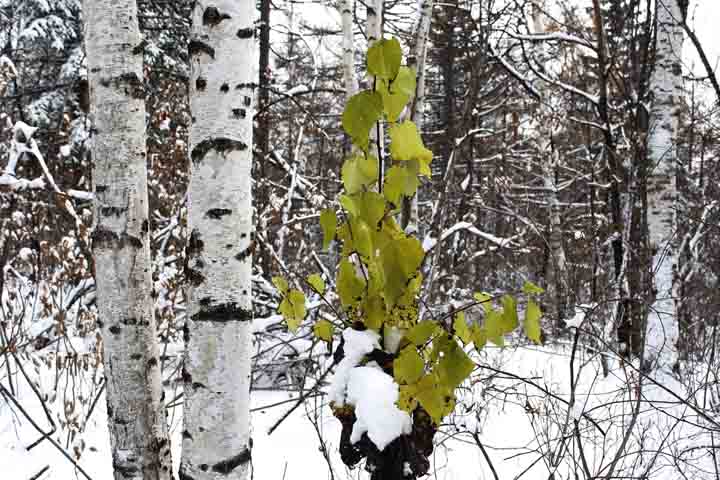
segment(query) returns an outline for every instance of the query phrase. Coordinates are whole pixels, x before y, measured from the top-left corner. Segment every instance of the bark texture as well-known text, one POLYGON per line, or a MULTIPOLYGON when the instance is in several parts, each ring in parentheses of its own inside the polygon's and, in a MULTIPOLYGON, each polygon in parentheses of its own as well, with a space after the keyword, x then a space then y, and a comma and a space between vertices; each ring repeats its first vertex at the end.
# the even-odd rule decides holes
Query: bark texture
POLYGON ((143 59, 141 49, 135 49, 140 43, 136 1, 95 0, 84 2, 85 34, 93 128, 93 177, 95 196, 95 225, 93 243, 97 291, 98 321, 103 336, 107 407, 115 480, 171 478, 170 448, 162 399, 161 376, 153 306, 148 226, 148 202, 145 145, 145 111, 143 87, 143 59))
POLYGON ((647 214, 650 244, 653 251, 653 272, 655 272, 654 303, 648 314, 646 329, 645 357, 650 360, 658 360, 660 366, 672 366, 677 359, 676 346, 678 335, 678 327, 675 313, 673 281, 675 260, 676 256, 673 252, 674 216, 677 200, 675 177, 677 170, 677 134, 681 109, 682 81, 681 54, 683 45, 682 12, 677 0, 658 0, 656 6, 657 31, 654 69, 651 80, 651 88, 653 100, 650 116, 648 139, 648 159, 650 172, 647 185, 648 210, 647 214))
POLYGON ((189 283, 189 313, 184 332, 186 347, 183 375, 185 402, 182 458, 180 468, 180 479, 191 480, 248 478, 251 445, 249 419, 251 292, 251 268, 253 245, 251 182, 254 100, 254 83, 258 77, 258 62, 255 35, 255 2, 248 0, 218 0, 210 4, 197 2, 194 9, 191 44, 191 109, 193 121, 190 133, 191 179, 189 189, 189 232, 187 276, 189 283))

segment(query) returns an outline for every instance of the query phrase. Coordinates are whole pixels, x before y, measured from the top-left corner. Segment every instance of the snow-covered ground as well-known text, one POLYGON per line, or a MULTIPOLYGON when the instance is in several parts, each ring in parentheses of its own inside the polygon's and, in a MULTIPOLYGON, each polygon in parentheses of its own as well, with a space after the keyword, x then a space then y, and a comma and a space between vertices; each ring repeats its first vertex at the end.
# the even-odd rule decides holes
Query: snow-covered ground
MULTIPOLYGON (((475 432, 500 479, 545 478, 553 471, 556 479, 587 478, 586 472, 604 477, 617 456, 616 475, 629 474, 653 479, 670 480, 681 478, 716 478, 712 455, 714 414, 701 406, 716 399, 715 390, 700 389, 691 393, 668 374, 662 373, 663 387, 650 384, 638 387, 638 374, 633 365, 609 360, 610 374, 604 378, 598 355, 578 347, 572 364, 575 388, 570 383, 571 345, 548 348, 490 348, 477 358, 479 367, 460 395, 456 411, 441 428, 432 460, 431 477, 444 480, 491 479, 494 475, 474 436, 475 432), (621 455, 617 455, 637 406, 639 415, 621 455), (677 399, 690 399, 683 405, 677 399)), ((290 415, 270 436, 267 431, 294 403, 297 393, 257 390, 253 395, 253 457, 254 479, 368 478, 361 467, 351 472, 341 463, 338 452, 340 425, 321 396, 312 397, 290 415)), ((85 477, 47 439, 29 451, 25 449, 41 436, 17 408, 0 395, 0 478, 12 480, 38 479, 67 480, 85 477), (48 466, 41 476, 32 477, 48 466)), ((85 445, 79 463, 92 480, 112 480, 104 398, 101 396, 81 436, 72 441, 67 452, 73 456, 73 446, 85 445)), ((49 424, 30 386, 19 380, 14 386, 24 409, 44 430, 49 424)), ((179 456, 182 411, 179 406, 170 415, 175 461, 179 456)), ((92 370, 75 372, 91 385, 92 370)), ((59 445, 66 445, 67 435, 53 434, 59 445)), ((45 380, 52 381, 52 370, 43 367, 45 380)), ((695 375, 700 379, 709 371, 698 368, 695 375)), ((54 405, 63 405, 62 396, 57 397, 54 405)))

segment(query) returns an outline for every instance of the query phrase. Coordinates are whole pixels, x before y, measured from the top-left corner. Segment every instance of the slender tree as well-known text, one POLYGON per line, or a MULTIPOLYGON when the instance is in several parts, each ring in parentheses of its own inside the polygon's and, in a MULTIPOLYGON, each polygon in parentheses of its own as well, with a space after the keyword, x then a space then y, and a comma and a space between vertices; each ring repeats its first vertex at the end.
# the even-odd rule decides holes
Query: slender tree
POLYGON ((145 112, 143 86, 143 62, 135 1, 95 0, 85 2, 84 18, 91 110, 94 128, 93 177, 95 196, 95 226, 93 237, 99 325, 103 335, 108 417, 115 479, 171 479, 170 449, 162 401, 160 367, 151 293, 152 286, 148 228, 148 206, 145 141, 145 112))
POLYGON ((187 275, 189 282, 189 312, 184 332, 186 348, 183 375, 185 400, 182 460, 180 466, 180 479, 244 479, 248 475, 251 446, 249 420, 251 289, 251 267, 253 244, 251 180, 253 129, 253 87, 258 77, 258 62, 255 35, 255 2, 222 0, 210 4, 196 3, 192 17, 190 98, 193 121, 190 133, 189 237, 187 275))
POLYGON ((657 0, 656 5, 656 22, 657 26, 654 69, 652 74, 650 87, 653 95, 653 103, 651 108, 648 138, 648 158, 649 166, 647 219, 651 246, 654 251, 652 267, 655 273, 655 301, 648 314, 646 330, 646 357, 658 358, 663 363, 674 363, 675 344, 678 334, 678 326, 675 316, 673 278, 675 259, 672 249, 675 220, 673 215, 678 204, 675 176, 677 172, 677 136, 681 110, 682 82, 681 52, 683 43, 683 14, 678 0, 657 0))

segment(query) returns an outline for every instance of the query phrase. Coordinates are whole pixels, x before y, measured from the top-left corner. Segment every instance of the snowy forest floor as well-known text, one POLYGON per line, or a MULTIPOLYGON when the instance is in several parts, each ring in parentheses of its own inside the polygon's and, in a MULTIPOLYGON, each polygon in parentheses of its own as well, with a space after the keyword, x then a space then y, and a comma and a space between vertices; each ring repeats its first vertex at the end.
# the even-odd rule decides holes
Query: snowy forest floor
MULTIPOLYGON (((679 383, 669 372, 659 371, 640 385, 636 366, 607 356, 608 375, 604 376, 599 354, 581 346, 574 350, 571 342, 547 347, 488 348, 476 357, 478 368, 462 391, 454 414, 447 418, 437 435, 430 477, 442 480, 548 478, 553 471, 556 479, 603 478, 609 475, 668 480, 682 478, 717 478, 715 454, 716 417, 711 408, 718 398, 717 382, 709 380, 710 370, 696 365, 685 369, 694 373, 679 383), (498 475, 494 478, 488 459, 498 475), (615 463, 613 474, 608 470, 615 463)), ((253 394, 253 478, 282 480, 368 478, 362 467, 350 471, 342 463, 337 452, 341 427, 320 394, 307 399, 269 436, 267 430, 293 406, 298 392, 256 390, 253 394)), ((27 452, 27 447, 42 437, 7 395, 0 395, 0 478, 14 480, 67 480, 85 478, 61 452, 46 439, 27 452)), ((78 462, 92 480, 112 479, 104 396, 100 396, 87 422, 78 421, 85 429, 72 441, 59 430, 52 436, 72 457, 74 447, 83 452, 78 462)), ((43 408, 27 382, 15 376, 15 397, 41 429, 49 427, 43 408)), ((174 465, 177 469, 182 423, 181 405, 171 409, 168 418, 172 432, 174 465)), ((101 376, 98 371, 80 369, 73 379, 90 384, 101 376)), ((61 394, 47 402, 52 412, 70 407, 61 394)), ((40 362, 40 381, 55 382, 53 369, 40 362)), ((174 398, 178 392, 167 390, 168 398, 174 398)))

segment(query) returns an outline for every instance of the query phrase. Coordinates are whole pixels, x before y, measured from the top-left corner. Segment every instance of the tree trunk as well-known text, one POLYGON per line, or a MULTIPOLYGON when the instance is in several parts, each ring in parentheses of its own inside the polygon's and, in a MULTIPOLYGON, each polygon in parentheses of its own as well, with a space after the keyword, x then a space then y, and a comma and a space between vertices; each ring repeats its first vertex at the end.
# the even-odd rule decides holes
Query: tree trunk
POLYGON ((674 228, 674 211, 678 202, 674 178, 676 174, 677 148, 677 138, 682 90, 681 52, 683 43, 682 12, 676 0, 658 0, 656 7, 657 32, 654 69, 651 82, 653 97, 648 136, 648 158, 651 170, 648 179, 648 227, 653 259, 652 266, 655 273, 654 302, 647 319, 645 346, 645 358, 658 360, 658 366, 672 366, 676 360, 676 343, 678 336, 678 327, 675 313, 673 281, 675 258, 672 248, 674 228))
MULTIPOLYGON (((415 98, 412 100, 410 118, 416 125, 419 132, 422 132, 425 95, 425 83, 426 77, 425 68, 427 53, 427 46, 434 2, 433 0, 422 0, 421 9, 416 36, 409 65, 416 68, 416 85, 415 98)), ((403 197, 401 226, 406 232, 419 234, 419 210, 418 199, 420 190, 411 198, 403 197)))
POLYGON ((145 111, 143 85, 143 60, 137 17, 136 1, 94 0, 85 2, 84 8, 86 50, 94 132, 93 161, 93 179, 95 195, 95 227, 93 235, 98 312, 104 347, 104 367, 110 436, 115 480, 171 478, 170 448, 162 399, 161 376, 153 304, 148 225, 148 204, 145 141, 145 111))
POLYGON ((185 402, 182 458, 179 478, 189 480, 224 478, 234 480, 248 478, 251 443, 249 426, 250 348, 250 327, 252 316, 251 266, 253 249, 251 178, 253 129, 253 90, 257 77, 258 62, 255 35, 255 1, 218 0, 206 8, 199 2, 195 4, 192 20, 190 97, 193 120, 190 135, 191 178, 189 188, 189 232, 187 276, 189 284, 188 316, 184 331, 186 349, 183 375, 185 402))

